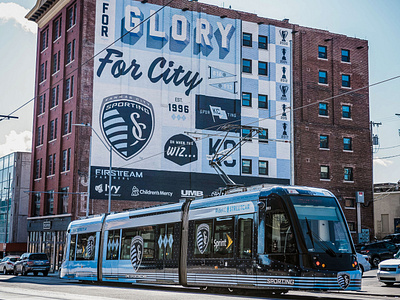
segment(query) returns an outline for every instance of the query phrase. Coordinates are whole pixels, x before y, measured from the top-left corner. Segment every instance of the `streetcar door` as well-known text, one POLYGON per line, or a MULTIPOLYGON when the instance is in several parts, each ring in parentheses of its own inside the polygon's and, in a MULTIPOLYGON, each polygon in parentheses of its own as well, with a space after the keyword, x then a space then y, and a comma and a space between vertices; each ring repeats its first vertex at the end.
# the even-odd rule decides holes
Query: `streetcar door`
POLYGON ((109 230, 106 234, 107 239, 104 245, 103 253, 106 253, 103 256, 103 261, 102 265, 103 269, 102 273, 103 275, 103 280, 118 280, 118 270, 120 243, 120 229, 116 230, 109 230))
POLYGON ((234 217, 230 216, 206 220, 200 220, 190 223, 190 228, 191 234, 188 247, 188 284, 195 284, 199 286, 216 286, 236 284, 236 262, 234 256, 234 217))
POLYGON ((159 235, 157 239, 158 255, 157 264, 163 275, 162 277, 156 277, 164 280, 168 283, 172 282, 176 283, 179 282, 178 275, 179 243, 179 236, 176 235, 179 233, 180 223, 171 224, 165 224, 159 225, 159 235))
MULTIPOLYGON (((263 285, 267 283, 263 279, 268 274, 274 276, 290 276, 290 270, 293 270, 295 265, 298 265, 298 258, 296 242, 291 221, 288 214, 282 198, 276 195, 266 198, 266 205, 264 209, 260 210, 259 231, 263 236, 263 238, 259 237, 259 249, 257 273, 258 276, 257 280, 259 285, 263 285)), ((270 280, 269 282, 275 282, 270 280)))
POLYGON ((239 215, 237 218, 237 264, 237 282, 238 286, 246 287, 255 285, 255 273, 253 269, 254 249, 253 240, 254 242, 254 232, 253 228, 254 224, 254 214, 246 214, 244 215, 239 215))
POLYGON ((156 270, 157 270, 155 252, 155 247, 156 243, 155 238, 155 232, 156 226, 141 226, 141 227, 121 229, 121 247, 118 271, 120 277, 126 280, 140 283, 143 282, 153 282, 157 279, 156 270))
POLYGON ((82 280, 97 280, 97 264, 100 235, 100 232, 92 232, 88 233, 78 233, 76 243, 75 262, 76 278, 82 280))

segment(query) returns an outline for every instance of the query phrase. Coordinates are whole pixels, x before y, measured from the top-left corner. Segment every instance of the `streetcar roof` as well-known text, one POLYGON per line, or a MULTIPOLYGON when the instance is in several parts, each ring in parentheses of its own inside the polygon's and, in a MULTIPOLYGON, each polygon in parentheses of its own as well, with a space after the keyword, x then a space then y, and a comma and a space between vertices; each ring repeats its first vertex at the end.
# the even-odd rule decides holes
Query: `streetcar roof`
MULTIPOLYGON (((230 205, 229 209, 235 210, 239 213, 245 213, 255 211, 255 207, 254 202, 258 202, 260 198, 264 198, 274 193, 282 195, 299 195, 322 196, 335 197, 332 193, 325 189, 301 186, 282 186, 276 185, 265 184, 236 189, 235 192, 230 191, 225 195, 193 200, 190 205, 190 211, 198 209, 214 207, 220 207, 221 212, 225 206, 230 205), (253 202, 253 204, 244 208, 241 207, 231 206, 237 203, 245 203, 253 202)), ((114 213, 106 216, 107 223, 125 219, 137 218, 162 214, 179 212, 182 210, 183 202, 178 203, 167 204, 127 211, 126 212, 114 213)), ((94 231, 100 231, 105 215, 88 218, 74 221, 70 223, 69 228, 70 232, 74 233, 94 231)))

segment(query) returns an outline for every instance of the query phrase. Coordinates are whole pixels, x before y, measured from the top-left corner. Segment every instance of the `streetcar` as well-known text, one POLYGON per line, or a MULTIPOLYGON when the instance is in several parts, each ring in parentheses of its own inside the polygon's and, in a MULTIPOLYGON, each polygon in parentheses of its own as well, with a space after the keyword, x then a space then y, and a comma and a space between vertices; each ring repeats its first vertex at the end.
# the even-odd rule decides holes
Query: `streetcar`
POLYGON ((85 281, 161 284, 177 284, 189 287, 241 289, 266 289, 284 292, 291 290, 361 290, 361 272, 358 265, 355 250, 343 212, 335 196, 328 190, 308 187, 292 186, 263 186, 238 192, 203 199, 187 200, 178 203, 92 217, 71 222, 68 228, 66 256, 60 271, 61 278, 85 281))

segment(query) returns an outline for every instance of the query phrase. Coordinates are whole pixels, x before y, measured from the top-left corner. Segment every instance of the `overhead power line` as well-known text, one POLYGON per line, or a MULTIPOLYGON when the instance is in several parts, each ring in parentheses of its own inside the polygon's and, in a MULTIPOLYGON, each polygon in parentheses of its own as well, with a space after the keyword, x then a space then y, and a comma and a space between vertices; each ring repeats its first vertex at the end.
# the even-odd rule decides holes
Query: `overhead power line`
MULTIPOLYGON (((130 33, 136 28, 141 25, 163 9, 170 4, 176 0, 170 0, 160 8, 158 10, 151 14, 146 18, 134 27, 132 28, 124 34, 107 46, 82 63, 77 67, 69 72, 62 78, 52 84, 56 84, 64 80, 65 79, 63 78, 68 76, 79 69, 99 55, 120 40, 125 36, 130 33)), ((33 97, 22 105, 10 113, 6 116, 0 116, 0 121, 4 121, 3 120, 11 117, 11 115, 18 111, 28 104, 36 99, 36 97, 33 97)), ((45 89, 42 93, 44 93, 50 90, 50 86, 49 88, 45 89)))

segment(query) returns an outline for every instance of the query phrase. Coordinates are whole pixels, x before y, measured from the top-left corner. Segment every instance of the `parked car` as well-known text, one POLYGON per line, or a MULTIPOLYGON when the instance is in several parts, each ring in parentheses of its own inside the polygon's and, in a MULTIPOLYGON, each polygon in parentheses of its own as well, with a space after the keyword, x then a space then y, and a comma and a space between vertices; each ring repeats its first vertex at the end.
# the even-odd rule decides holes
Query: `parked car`
POLYGON ((361 272, 363 273, 370 270, 371 269, 370 258, 368 255, 364 255, 364 254, 357 253, 357 260, 359 264, 361 272))
POLYGON ((5 275, 13 272, 15 262, 17 262, 18 261, 20 256, 14 255, 9 255, 11 256, 7 256, 0 261, 0 272, 4 274, 5 275))
POLYGON ((14 268, 14 274, 17 275, 21 272, 21 275, 26 275, 31 272, 36 276, 40 272, 45 276, 47 276, 50 268, 50 264, 47 255, 44 253, 24 253, 20 258, 20 260, 15 263, 14 268))
POLYGON ((390 234, 384 237, 383 240, 389 240, 394 243, 399 247, 400 247, 400 233, 393 233, 395 234, 390 234))
POLYGON ((387 285, 392 285, 395 283, 400 283, 400 249, 394 256, 394 258, 382 261, 379 265, 378 268, 377 274, 378 280, 386 284, 387 285))
POLYGON ((383 260, 393 258, 393 256, 398 250, 397 246, 393 243, 385 240, 386 241, 379 241, 368 244, 362 247, 360 251, 361 254, 369 255, 371 257, 371 261, 370 262, 373 267, 377 267, 379 263, 383 260))

